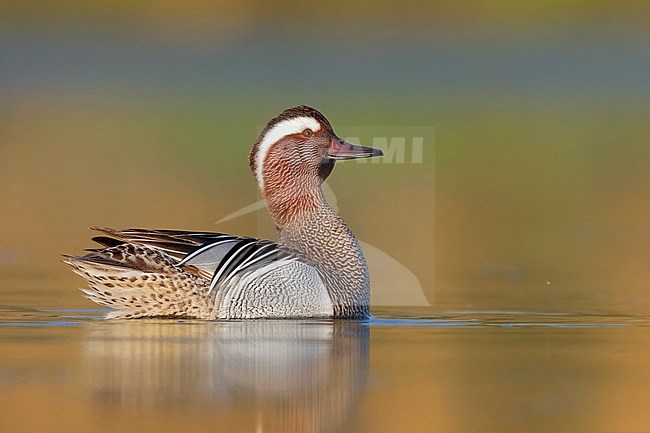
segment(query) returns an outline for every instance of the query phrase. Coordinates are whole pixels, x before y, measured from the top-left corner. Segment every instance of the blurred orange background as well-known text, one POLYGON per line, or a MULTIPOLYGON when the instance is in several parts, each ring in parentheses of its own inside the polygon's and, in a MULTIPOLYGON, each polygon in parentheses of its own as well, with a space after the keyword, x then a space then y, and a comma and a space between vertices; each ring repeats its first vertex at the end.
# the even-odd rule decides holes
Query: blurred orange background
POLYGON ((286 107, 306 103, 323 110, 342 137, 359 127, 406 131, 411 126, 427 126, 436 132, 425 138, 422 163, 343 164, 330 179, 341 213, 359 238, 390 255, 416 274, 430 303, 438 308, 648 311, 650 242, 649 111, 650 99, 649 2, 563 1, 393 2, 219 2, 170 0, 137 2, 9 1, 0 2, 0 202, 3 206, 0 228, 0 291, 11 298, 35 286, 51 290, 44 305, 92 306, 74 290, 80 282, 57 260, 60 252, 74 253, 90 246, 88 227, 95 225, 227 231, 242 234, 272 236, 262 211, 214 226, 216 220, 259 199, 245 157, 265 121, 286 107))

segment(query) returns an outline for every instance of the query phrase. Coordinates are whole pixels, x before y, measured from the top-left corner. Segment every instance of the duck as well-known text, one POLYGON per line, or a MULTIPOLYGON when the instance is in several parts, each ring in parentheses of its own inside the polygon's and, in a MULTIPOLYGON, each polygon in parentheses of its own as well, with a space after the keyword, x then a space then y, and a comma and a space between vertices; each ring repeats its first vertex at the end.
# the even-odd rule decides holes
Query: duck
POLYGON ((99 234, 91 239, 100 246, 88 249, 84 255, 64 255, 63 262, 86 281, 88 287, 80 289, 88 299, 109 309, 106 319, 164 318, 211 320, 248 319, 365 319, 369 317, 370 299, 370 281, 367 262, 357 239, 343 220, 328 203, 321 187, 339 161, 384 156, 381 149, 349 143, 338 137, 328 119, 314 107, 300 105, 283 111, 268 122, 253 145, 248 158, 249 165, 277 231, 278 242, 224 233, 159 229, 117 229, 93 227, 99 234))

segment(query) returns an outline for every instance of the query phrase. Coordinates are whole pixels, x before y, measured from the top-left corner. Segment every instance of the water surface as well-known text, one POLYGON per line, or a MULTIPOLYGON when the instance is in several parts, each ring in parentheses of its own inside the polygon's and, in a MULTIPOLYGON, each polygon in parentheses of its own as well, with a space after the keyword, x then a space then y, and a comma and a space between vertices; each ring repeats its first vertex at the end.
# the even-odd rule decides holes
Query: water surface
POLYGON ((373 319, 364 322, 330 321, 253 321, 209 322, 164 320, 110 321, 101 319, 105 309, 42 309, 17 305, 0 305, 0 432, 172 431, 201 432, 392 432, 552 431, 556 432, 645 431, 650 425, 646 390, 650 387, 650 318, 642 316, 599 313, 489 311, 439 311, 434 308, 376 310, 373 319))

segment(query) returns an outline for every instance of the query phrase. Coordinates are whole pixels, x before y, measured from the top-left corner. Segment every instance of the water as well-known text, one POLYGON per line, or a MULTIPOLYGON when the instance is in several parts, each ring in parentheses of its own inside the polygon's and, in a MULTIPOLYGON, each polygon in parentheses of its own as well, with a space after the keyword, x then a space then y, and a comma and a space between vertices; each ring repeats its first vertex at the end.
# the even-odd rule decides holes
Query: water
POLYGON ((203 432, 535 432, 647 431, 650 427, 650 413, 646 396, 650 385, 650 317, 601 313, 516 312, 512 311, 438 311, 434 308, 375 310, 375 317, 365 322, 297 321, 255 321, 209 322, 164 320, 102 321, 103 309, 46 309, 0 304, 0 432, 176 431, 203 432))

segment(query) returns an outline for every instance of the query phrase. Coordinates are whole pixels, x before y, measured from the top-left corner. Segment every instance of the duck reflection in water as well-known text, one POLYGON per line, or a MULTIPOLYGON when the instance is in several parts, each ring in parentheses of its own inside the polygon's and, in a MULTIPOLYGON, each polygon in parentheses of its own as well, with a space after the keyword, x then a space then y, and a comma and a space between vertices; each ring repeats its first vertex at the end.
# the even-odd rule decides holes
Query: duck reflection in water
POLYGON ((260 432, 316 432, 341 431, 354 412, 365 387, 368 363, 369 327, 367 322, 343 321, 270 321, 197 322, 181 323, 158 321, 105 322, 90 328, 84 349, 85 370, 95 402, 135 410, 143 408, 186 410, 209 407, 217 414, 221 411, 254 420, 255 429, 260 432))

